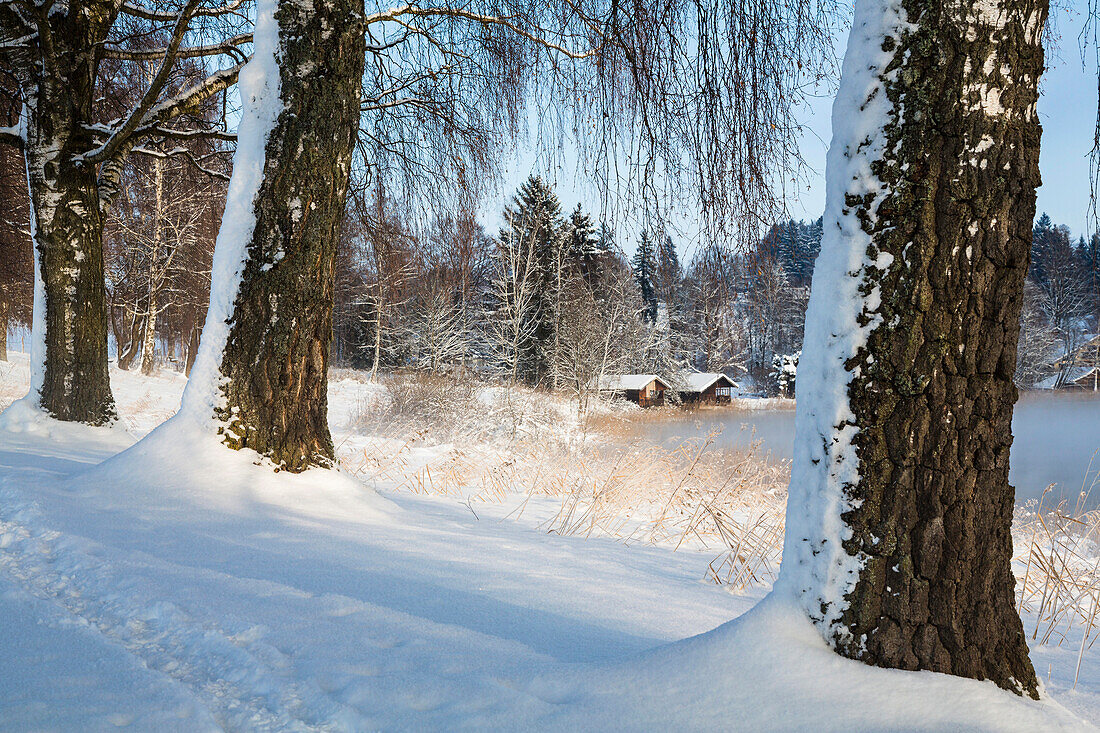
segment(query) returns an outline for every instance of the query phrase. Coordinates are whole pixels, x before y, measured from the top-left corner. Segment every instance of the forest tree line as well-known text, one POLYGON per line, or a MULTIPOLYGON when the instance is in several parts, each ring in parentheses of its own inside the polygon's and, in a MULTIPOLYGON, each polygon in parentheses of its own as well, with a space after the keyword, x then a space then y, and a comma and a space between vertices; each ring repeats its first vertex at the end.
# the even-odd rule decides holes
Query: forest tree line
MULTIPOLYGON (((372 371, 412 370, 438 374, 460 369, 533 386, 580 392, 603 374, 640 372, 673 375, 688 370, 726 373, 768 394, 792 394, 815 259, 822 239, 821 220, 777 222, 746 252, 706 242, 684 260, 672 235, 660 225, 643 229, 635 241, 623 241, 606 223, 598 222, 581 206, 565 211, 551 183, 531 175, 501 212, 502 229, 491 233, 469 213, 440 213, 421 226, 377 185, 352 185, 337 253, 332 364, 372 371)), ((211 259, 225 195, 228 155, 213 160, 222 176, 212 176, 180 158, 131 157, 120 179, 118 202, 105 219, 105 247, 109 325, 118 367, 150 373, 159 366, 189 371, 197 349, 209 296, 211 259)), ((1078 239, 1044 213, 1035 223, 1018 356, 1017 382, 1026 388, 1057 373, 1059 356, 1076 350, 1096 329, 1100 300, 1100 235, 1078 239)), ((0 222, 4 256, 0 260, 0 313, 12 328, 30 324, 32 295, 25 187, 18 150, 0 146, 0 184, 9 206, 0 222)))

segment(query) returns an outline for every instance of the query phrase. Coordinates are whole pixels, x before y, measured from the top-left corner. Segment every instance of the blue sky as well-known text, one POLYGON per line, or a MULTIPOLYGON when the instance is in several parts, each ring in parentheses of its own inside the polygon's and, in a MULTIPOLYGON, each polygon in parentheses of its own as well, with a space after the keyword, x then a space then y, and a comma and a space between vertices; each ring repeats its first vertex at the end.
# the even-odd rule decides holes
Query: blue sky
MULTIPOLYGON (((1079 42, 1087 0, 1071 0, 1069 7, 1057 10, 1054 18, 1059 37, 1057 53, 1048 55, 1048 67, 1042 83, 1042 94, 1038 110, 1044 128, 1040 162, 1043 185, 1038 191, 1037 212, 1048 212, 1055 222, 1069 226, 1075 235, 1088 231, 1090 198, 1089 159, 1097 113, 1097 74, 1091 48, 1087 50, 1084 63, 1079 42)), ((806 188, 788 198, 789 213, 795 218, 814 219, 821 215, 824 207, 824 179, 825 155, 831 134, 832 96, 823 88, 821 97, 813 100, 804 110, 806 131, 801 143, 802 154, 810 168, 806 188)), ((578 162, 566 152, 563 169, 543 173, 554 181, 565 209, 570 210, 580 201, 588 210, 595 210, 596 193, 574 174, 578 162)), ((487 202, 483 221, 493 233, 499 225, 498 210, 531 170, 533 156, 518 151, 516 160, 504 178, 501 198, 487 202)), ((620 224, 620 243, 627 252, 633 251, 636 225, 620 224)), ((679 238, 683 255, 693 250, 696 227, 687 224, 679 238)), ((847 40, 838 37, 838 47, 842 49, 847 40)))
MULTIPOLYGON (((1071 7, 1059 10, 1054 19, 1060 37, 1056 54, 1048 54, 1046 71, 1042 83, 1042 94, 1038 108, 1043 130, 1040 164, 1043 183, 1037 194, 1037 212, 1047 211, 1056 223, 1068 225, 1075 235, 1087 231, 1090 201, 1089 156, 1092 145, 1097 113, 1097 78, 1091 47, 1083 64, 1079 38, 1083 27, 1085 3, 1075 1, 1071 7)), ((818 100, 808 110, 807 125, 821 140, 810 134, 804 137, 801 148, 807 161, 819 173, 812 179, 810 189, 788 204, 794 218, 816 218, 824 208, 824 163, 830 132, 830 118, 832 98, 818 100)))

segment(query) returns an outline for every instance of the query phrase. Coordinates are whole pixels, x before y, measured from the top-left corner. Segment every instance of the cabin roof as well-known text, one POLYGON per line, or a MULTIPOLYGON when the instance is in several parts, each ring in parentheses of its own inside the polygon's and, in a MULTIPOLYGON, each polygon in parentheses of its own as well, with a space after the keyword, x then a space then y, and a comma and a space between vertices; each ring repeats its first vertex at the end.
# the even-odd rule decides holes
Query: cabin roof
POLYGON ((1062 366, 1067 359, 1082 360, 1087 361, 1095 355, 1097 349, 1100 349, 1100 334, 1086 334, 1083 338, 1083 342, 1078 346, 1072 350, 1064 353, 1051 364, 1055 366, 1062 366))
MULTIPOLYGON (((1077 382, 1087 377, 1091 377, 1100 367, 1091 366, 1071 367, 1066 374, 1062 384, 1069 384, 1077 382)), ((1060 375, 1056 374, 1035 384, 1035 387, 1039 389, 1054 389, 1058 384, 1058 380, 1060 375)))
POLYGON ((1067 375, 1065 381, 1067 383, 1079 381, 1087 377, 1092 377, 1100 368, 1095 366, 1085 366, 1081 367, 1072 368, 1067 375))
POLYGON ((642 390, 652 382, 656 381, 667 390, 670 386, 656 374, 618 374, 616 375, 606 375, 596 381, 596 387, 598 391, 629 391, 642 390))
POLYGON ((680 376, 681 387, 681 391, 695 393, 702 393, 708 389, 717 382, 722 381, 728 386, 735 389, 738 385, 726 375, 721 373, 699 373, 685 373, 680 376))

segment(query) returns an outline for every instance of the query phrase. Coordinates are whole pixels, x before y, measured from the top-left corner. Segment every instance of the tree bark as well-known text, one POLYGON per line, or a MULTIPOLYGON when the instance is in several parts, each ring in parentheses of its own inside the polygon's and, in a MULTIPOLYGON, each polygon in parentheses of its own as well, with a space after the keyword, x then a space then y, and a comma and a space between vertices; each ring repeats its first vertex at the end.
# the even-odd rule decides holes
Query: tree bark
POLYGON ((185 367, 184 369, 185 375, 189 377, 197 355, 200 341, 201 329, 198 325, 192 325, 190 329, 186 346, 185 367))
POLYGON ((835 114, 829 165, 827 232, 814 288, 803 366, 820 373, 799 372, 799 447, 792 478, 784 570, 794 582, 808 612, 840 654, 883 667, 934 671, 992 681, 1004 688, 1037 698, 1037 682, 1014 603, 1011 526, 1014 491, 1008 480, 1017 341, 1035 202, 1041 129, 1035 111, 1043 55, 1040 37, 1047 13, 1047 0, 859 0, 835 114), (848 308, 850 330, 834 312, 848 308))
POLYGON ((156 370, 156 328, 158 304, 156 291, 151 289, 149 295, 149 312, 146 316, 142 339, 141 354, 141 373, 147 376, 152 375, 156 370))
POLYGON ((57 107, 70 105, 69 99, 52 101, 36 116, 38 124, 29 126, 38 133, 28 152, 31 196, 35 214, 34 241, 45 293, 45 358, 43 380, 39 397, 41 408, 59 420, 103 424, 115 418, 114 402, 109 383, 103 241, 103 228, 94 168, 73 163, 72 158, 91 144, 79 130, 60 131, 68 116, 57 107))
POLYGON ((154 236, 149 258, 148 302, 141 351, 141 372, 145 375, 152 375, 156 368, 155 350, 156 344, 156 329, 159 306, 159 294, 161 286, 160 257, 162 253, 164 204, 163 175, 163 161, 159 158, 154 161, 154 189, 155 193, 154 220, 154 236))
POLYGON ((2 338, 0 338, 0 361, 8 361, 7 341, 9 326, 10 305, 7 292, 0 288, 0 329, 2 329, 2 338))
POLYGON ((250 448, 270 458, 278 467, 295 472, 333 463, 334 452, 327 422, 327 371, 332 322, 336 244, 344 208, 353 144, 358 130, 360 85, 365 53, 362 0, 308 0, 304 2, 281 2, 275 15, 279 28, 281 97, 284 106, 267 141, 263 183, 255 202, 256 221, 222 359, 224 405, 216 413, 224 425, 224 441, 233 448, 250 448))
POLYGON ((84 125, 90 123, 100 45, 118 9, 101 3, 71 2, 60 12, 50 12, 51 47, 44 60, 29 57, 14 70, 27 97, 25 150, 34 220, 34 244, 43 280, 45 299, 45 322, 34 327, 44 328, 45 362, 31 367, 43 371, 38 399, 42 408, 57 419, 102 425, 116 417, 108 376, 107 328, 103 244, 103 224, 94 166, 79 163, 79 156, 94 145, 84 125))
POLYGON ((378 287, 378 294, 375 306, 375 329, 374 336, 372 365, 369 377, 370 382, 376 382, 380 364, 383 321, 383 296, 381 292, 381 280, 379 280, 378 287))
POLYGON ((140 353, 141 335, 144 330, 144 321, 136 312, 131 314, 130 326, 127 332, 128 340, 124 347, 119 343, 118 363, 118 367, 124 370, 128 370, 132 368, 140 353))

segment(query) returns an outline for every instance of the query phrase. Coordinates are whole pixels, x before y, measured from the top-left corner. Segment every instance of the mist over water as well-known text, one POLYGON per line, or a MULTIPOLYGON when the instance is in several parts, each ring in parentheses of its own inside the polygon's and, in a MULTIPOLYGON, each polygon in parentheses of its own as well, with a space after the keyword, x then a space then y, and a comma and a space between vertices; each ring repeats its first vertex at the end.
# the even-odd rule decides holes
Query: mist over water
MULTIPOLYGON (((1010 479, 1016 488, 1017 504, 1039 498, 1049 484, 1056 484, 1052 492, 1056 497, 1064 496, 1073 504, 1081 491, 1092 487, 1086 506, 1094 509, 1100 504, 1100 394, 1063 392, 1023 392, 1014 412, 1010 479)), ((716 445, 744 449, 753 439, 761 441, 763 453, 780 460, 790 460, 793 448, 795 411, 791 409, 761 409, 713 408, 685 414, 684 418, 642 425, 648 436, 666 445, 674 444, 684 439, 704 437, 719 429, 716 445)))

